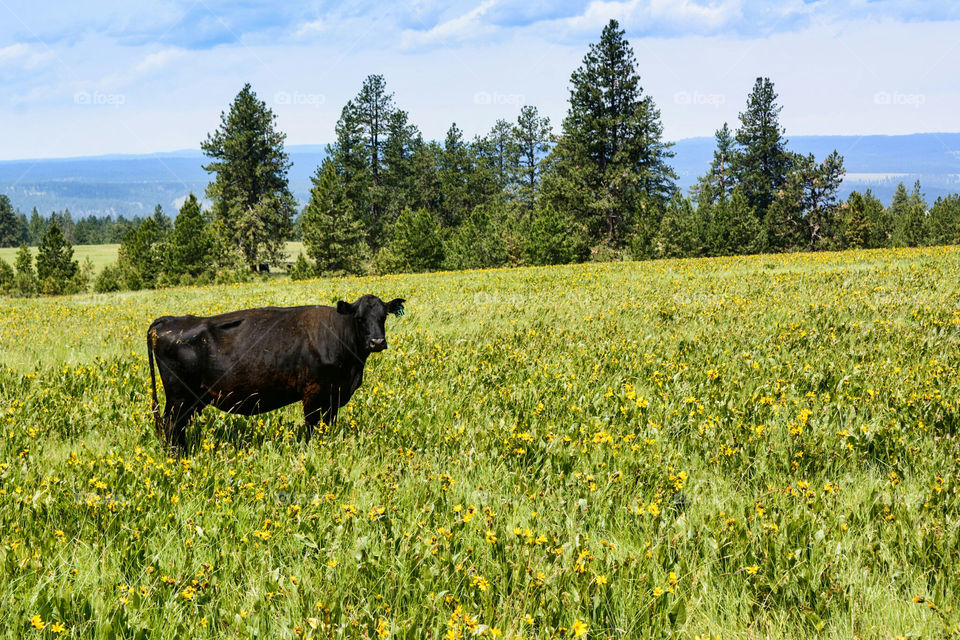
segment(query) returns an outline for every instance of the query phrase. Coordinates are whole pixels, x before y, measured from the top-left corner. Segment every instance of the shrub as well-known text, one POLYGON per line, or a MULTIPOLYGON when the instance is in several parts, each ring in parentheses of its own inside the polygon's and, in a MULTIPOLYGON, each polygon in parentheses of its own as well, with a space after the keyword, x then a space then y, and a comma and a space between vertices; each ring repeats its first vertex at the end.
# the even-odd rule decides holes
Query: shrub
POLYGON ((98 274, 94 280, 93 287, 94 292, 99 293, 107 293, 121 290, 123 281, 123 275, 120 268, 117 264, 112 264, 107 266, 98 274))
POLYGON ((289 270, 289 275, 290 279, 295 281, 304 280, 316 277, 316 274, 314 268, 301 252, 294 265, 289 270))

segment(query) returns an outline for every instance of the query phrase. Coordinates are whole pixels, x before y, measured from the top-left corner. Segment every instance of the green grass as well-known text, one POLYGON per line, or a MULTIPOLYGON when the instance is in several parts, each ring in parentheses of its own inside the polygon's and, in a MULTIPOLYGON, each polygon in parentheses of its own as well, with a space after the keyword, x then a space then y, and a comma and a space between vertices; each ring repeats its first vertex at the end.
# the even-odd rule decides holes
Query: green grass
MULTIPOLYGON (((88 257, 94 265, 94 273, 98 273, 107 265, 116 262, 120 244, 105 244, 101 245, 74 245, 74 258, 82 264, 88 257)), ((0 248, 0 258, 12 266, 15 261, 18 248, 13 247, 0 248)), ((295 260, 297 255, 303 250, 303 242, 287 242, 286 247, 287 253, 291 260, 295 260)), ((35 258, 37 251, 37 247, 30 247, 35 258)))
POLYGON ((3 301, 0 326, 0 632, 8 637, 54 637, 55 622, 71 637, 377 637, 379 631, 397 638, 572 637, 582 629, 591 637, 831 638, 956 637, 960 596, 960 409, 960 249, 930 249, 609 264, 245 285, 3 301), (144 341, 150 319, 166 313, 213 313, 242 307, 332 302, 366 293, 407 298, 405 317, 388 319, 389 350, 370 357, 363 384, 333 430, 305 443, 299 406, 254 418, 233 417, 208 408, 192 428, 190 459, 169 459, 152 432, 144 341))
MULTIPOLYGON (((74 246, 74 258, 82 264, 88 257, 92 261, 95 273, 98 273, 104 267, 116 261, 119 244, 106 244, 102 245, 78 245, 74 246)), ((12 266, 15 261, 18 248, 14 247, 4 247, 0 249, 0 258, 12 266)), ((32 253, 35 259, 37 252, 37 247, 31 247, 32 253)))

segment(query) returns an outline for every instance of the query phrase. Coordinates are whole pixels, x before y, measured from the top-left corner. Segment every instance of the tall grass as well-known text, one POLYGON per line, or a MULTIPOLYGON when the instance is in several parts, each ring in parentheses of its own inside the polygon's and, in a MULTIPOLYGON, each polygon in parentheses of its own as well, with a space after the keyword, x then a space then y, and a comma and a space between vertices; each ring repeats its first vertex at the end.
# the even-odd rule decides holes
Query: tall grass
POLYGON ((247 285, 3 302, 0 318, 0 628, 7 637, 393 637, 397 638, 542 637, 928 637, 957 635, 960 594, 960 523, 957 432, 960 250, 934 249, 611 264, 247 285), (150 319, 168 313, 210 314, 246 306, 329 303, 367 293, 408 299, 406 316, 388 320, 389 350, 371 357, 362 386, 333 430, 305 442, 298 406, 249 419, 206 410, 192 427, 190 459, 170 459, 152 434, 144 345, 150 319))

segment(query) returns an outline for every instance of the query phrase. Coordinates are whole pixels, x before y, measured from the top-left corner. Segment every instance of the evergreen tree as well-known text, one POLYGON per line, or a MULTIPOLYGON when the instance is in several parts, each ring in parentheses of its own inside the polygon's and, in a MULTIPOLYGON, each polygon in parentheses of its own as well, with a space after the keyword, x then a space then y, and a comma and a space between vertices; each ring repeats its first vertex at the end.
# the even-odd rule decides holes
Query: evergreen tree
POLYGON ((97 293, 108 293, 121 290, 123 282, 123 274, 119 265, 115 263, 104 267, 96 277, 93 283, 93 290, 97 293))
MULTIPOLYGON (((199 201, 191 192, 180 209, 172 229, 167 237, 163 252, 165 276, 172 282, 178 282, 184 275, 196 277, 209 270, 214 257, 215 241, 205 219, 199 201)), ((142 251, 142 247, 135 250, 137 252, 142 251)))
POLYGON ((125 287, 133 290, 155 287, 164 261, 161 252, 161 236, 155 219, 151 216, 142 220, 138 227, 130 230, 124 238, 118 252, 118 263, 123 275, 125 287))
POLYGON ((32 210, 29 222, 29 244, 35 245, 38 244, 46 231, 47 222, 44 218, 40 216, 35 206, 32 210))
POLYGON ((16 271, 13 290, 17 295, 26 296, 36 295, 37 289, 37 282, 36 273, 34 269, 32 252, 25 244, 20 246, 15 260, 14 267, 16 271))
POLYGON ((675 190, 675 175, 666 162, 673 155, 668 143, 663 142, 659 111, 650 97, 643 94, 633 52, 617 22, 612 20, 604 29, 599 42, 591 45, 582 65, 571 76, 570 106, 562 127, 562 134, 545 166, 544 192, 556 208, 571 212, 590 226, 593 237, 614 246, 622 244, 629 224, 643 196, 664 205, 675 190))
POLYGON ((912 192, 908 194, 903 183, 899 183, 892 199, 889 214, 893 222, 894 228, 892 241, 894 246, 907 247, 914 247, 923 246, 926 242, 926 228, 927 206, 918 180, 915 184, 912 192))
POLYGON ((438 165, 438 174, 443 200, 441 207, 441 223, 447 227, 456 227, 473 206, 469 186, 469 178, 473 168, 471 150, 463 138, 462 130, 453 122, 447 132, 438 165))
POLYGON ((500 192, 504 192, 511 188, 518 170, 519 162, 519 151, 514 132, 514 126, 504 119, 498 119, 486 137, 486 141, 489 146, 493 172, 500 192))
POLYGON ((725 122, 723 127, 715 132, 716 147, 708 173, 698 179, 698 183, 694 188, 699 204, 710 204, 725 200, 732 194, 735 184, 731 167, 736 153, 736 140, 728 126, 725 122))
POLYGON ((471 210, 479 206, 499 206, 505 201, 505 194, 499 183, 497 172, 497 166, 496 149, 489 139, 483 136, 476 136, 469 146, 470 152, 471 167, 466 180, 468 193, 470 197, 469 206, 471 210))
POLYGON ((387 137, 382 156, 383 168, 382 183, 386 194, 385 209, 381 215, 383 228, 387 230, 401 210, 417 200, 415 193, 415 172, 414 157, 419 147, 423 145, 422 137, 416 126, 409 123, 407 111, 396 109, 390 114, 387 124, 387 137))
POLYGON ((951 194, 944 197, 939 197, 930 210, 927 220, 926 238, 929 244, 934 245, 960 244, 960 194, 951 194))
MULTIPOLYGON (((361 213, 368 210, 372 182, 371 171, 367 157, 367 144, 363 136, 363 130, 357 114, 357 110, 352 101, 344 106, 335 128, 336 142, 327 146, 327 152, 336 170, 339 182, 343 185, 346 199, 354 205, 357 211, 361 213)), ((364 219, 370 219, 365 214, 364 219)))
POLYGON ((812 154, 797 158, 795 168, 791 170, 767 212, 769 246, 774 249, 786 251, 803 249, 811 251, 834 248, 838 202, 837 195, 844 171, 842 157, 835 151, 820 164, 816 163, 812 154))
POLYGON ((712 205, 700 205, 711 207, 710 228, 708 234, 712 255, 747 255, 761 252, 764 248, 765 232, 741 187, 735 188, 728 199, 723 199, 712 205))
POLYGON ((369 255, 363 225, 355 214, 355 209, 338 179, 334 162, 329 158, 324 160, 312 178, 311 197, 301 216, 301 224, 306 252, 314 264, 316 275, 324 276, 362 273, 369 255))
POLYGON ((78 287, 76 280, 80 272, 78 262, 73 259, 73 248, 63 236, 58 224, 51 224, 40 243, 36 262, 36 269, 37 279, 43 293, 54 295, 76 291, 78 287))
POLYGON ((701 251, 700 239, 701 235, 698 225, 698 217, 689 199, 678 193, 673 197, 665 210, 660 222, 660 227, 656 242, 656 253, 658 257, 665 258, 694 257, 700 255, 701 251))
POLYGON ((439 171, 440 158, 442 154, 442 147, 435 141, 425 142, 419 141, 414 146, 411 162, 412 186, 410 196, 411 208, 421 208, 439 214, 443 201, 443 194, 439 171))
POLYGON ((71 213, 68 208, 61 212, 52 212, 46 226, 52 225, 56 225, 61 229, 61 234, 68 243, 75 244, 75 226, 71 213))
POLYGON ((153 213, 153 217, 155 221, 161 238, 165 238, 172 228, 172 223, 169 216, 164 211, 161 205, 157 204, 153 213))
POLYGON ((588 255, 587 239, 578 223, 553 206, 538 206, 531 219, 522 225, 522 256, 525 263, 536 266, 562 264, 584 261, 588 255))
POLYGON ((351 102, 360 133, 366 144, 367 161, 371 183, 368 199, 368 207, 362 211, 365 223, 370 233, 374 246, 379 246, 384 225, 383 212, 386 204, 387 194, 383 187, 382 166, 385 146, 388 140, 388 133, 392 115, 394 111, 393 94, 386 91, 386 83, 382 75, 370 75, 365 79, 358 96, 351 102))
POLYGON ((840 226, 841 230, 841 243, 844 248, 857 249, 870 247, 873 234, 873 222, 868 211, 869 201, 860 192, 852 191, 847 200, 842 206, 840 226))
POLYGON ((740 127, 735 135, 739 149, 732 157, 732 172, 737 184, 743 185, 750 204, 760 217, 764 216, 784 183, 792 165, 792 156, 786 148, 787 141, 783 138, 784 131, 779 123, 779 114, 782 108, 776 103, 777 95, 769 78, 757 78, 753 88, 748 98, 746 110, 739 115, 740 127))
POLYGON ((518 194, 521 201, 531 215, 534 207, 540 175, 537 170, 543 153, 549 149, 549 143, 551 139, 551 129, 549 117, 540 117, 536 107, 528 105, 522 108, 516 124, 513 128, 513 146, 517 151, 519 160, 518 167, 518 194))
POLYGON ((212 160, 203 168, 216 176, 206 190, 211 201, 215 232, 227 256, 236 255, 252 270, 263 264, 279 264, 284 258, 284 242, 291 231, 296 202, 288 187, 287 173, 292 163, 284 149, 285 135, 276 129, 276 115, 259 99, 247 83, 234 100, 228 112, 222 113, 220 126, 201 145, 206 156, 212 160))
POLYGON ((468 216, 451 237, 445 249, 446 268, 455 270, 499 267, 507 264, 508 258, 506 246, 498 224, 485 207, 476 207, 468 216))
POLYGON ((383 273, 432 271, 441 268, 444 257, 443 246, 439 225, 429 211, 421 210, 407 210, 403 211, 395 223, 393 236, 389 245, 380 251, 377 257, 378 269, 383 273))
POLYGON ((0 258, 0 294, 5 294, 10 292, 13 288, 15 276, 14 270, 7 262, 0 258))
POLYGON ((316 273, 314 268, 310 263, 308 259, 304 257, 303 253, 299 253, 296 261, 289 271, 289 276, 292 281, 298 281, 310 279, 316 277, 316 273))
POLYGON ((4 194, 0 194, 0 247, 10 247, 17 246, 25 241, 21 223, 8 197, 4 194))

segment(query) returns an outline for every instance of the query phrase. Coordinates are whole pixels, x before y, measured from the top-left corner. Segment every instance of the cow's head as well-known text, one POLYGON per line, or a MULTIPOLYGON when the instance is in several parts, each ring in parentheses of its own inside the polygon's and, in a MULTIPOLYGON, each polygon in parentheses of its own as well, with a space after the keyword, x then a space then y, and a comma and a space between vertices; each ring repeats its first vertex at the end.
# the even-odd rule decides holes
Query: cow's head
POLYGON ((370 352, 377 352, 385 350, 387 346, 385 334, 385 321, 388 314, 402 315, 404 299, 397 298, 385 303, 376 296, 368 294, 361 297, 351 304, 341 300, 337 304, 337 312, 344 315, 351 316, 355 319, 359 333, 360 343, 364 349, 370 352))

